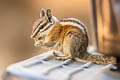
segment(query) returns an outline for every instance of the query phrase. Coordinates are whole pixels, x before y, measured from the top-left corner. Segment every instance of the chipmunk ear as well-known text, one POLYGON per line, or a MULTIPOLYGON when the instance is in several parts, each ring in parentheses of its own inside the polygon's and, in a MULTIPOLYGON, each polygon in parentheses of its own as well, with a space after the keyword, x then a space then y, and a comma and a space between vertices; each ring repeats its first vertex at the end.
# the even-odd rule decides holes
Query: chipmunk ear
POLYGON ((40 17, 44 17, 46 13, 45 11, 46 10, 42 8, 40 13, 40 17))
POLYGON ((52 14, 51 9, 47 9, 46 15, 47 15, 49 21, 51 22, 52 14))

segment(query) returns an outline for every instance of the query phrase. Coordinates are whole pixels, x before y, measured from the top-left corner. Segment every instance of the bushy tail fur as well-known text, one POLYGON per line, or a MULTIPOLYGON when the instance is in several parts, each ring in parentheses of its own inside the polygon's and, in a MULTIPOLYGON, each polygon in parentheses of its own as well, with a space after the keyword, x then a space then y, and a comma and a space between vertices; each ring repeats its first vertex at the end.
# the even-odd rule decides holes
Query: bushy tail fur
POLYGON ((91 61, 97 64, 107 65, 108 64, 116 64, 117 62, 115 57, 111 56, 105 56, 97 55, 93 55, 87 52, 86 51, 84 58, 83 56, 83 60, 90 61, 91 61))

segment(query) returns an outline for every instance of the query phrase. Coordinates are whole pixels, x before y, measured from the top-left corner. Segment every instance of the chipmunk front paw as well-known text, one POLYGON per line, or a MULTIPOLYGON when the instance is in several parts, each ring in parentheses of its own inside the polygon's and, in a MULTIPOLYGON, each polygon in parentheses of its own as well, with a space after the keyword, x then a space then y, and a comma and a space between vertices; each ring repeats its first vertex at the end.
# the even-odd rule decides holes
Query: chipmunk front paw
POLYGON ((34 44, 35 47, 38 47, 43 46, 42 42, 40 41, 36 41, 34 44))
POLYGON ((34 45, 35 47, 39 47, 40 45, 40 43, 39 42, 35 42, 34 45))
POLYGON ((54 46, 53 48, 58 50, 62 50, 62 42, 57 42, 54 46))

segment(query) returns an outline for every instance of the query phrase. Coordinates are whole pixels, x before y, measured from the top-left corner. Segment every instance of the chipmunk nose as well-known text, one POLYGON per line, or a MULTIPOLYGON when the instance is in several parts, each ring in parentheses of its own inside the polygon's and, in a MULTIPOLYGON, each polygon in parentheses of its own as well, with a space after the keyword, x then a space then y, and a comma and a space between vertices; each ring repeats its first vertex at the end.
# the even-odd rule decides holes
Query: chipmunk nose
POLYGON ((38 40, 40 40, 44 37, 39 37, 38 40))

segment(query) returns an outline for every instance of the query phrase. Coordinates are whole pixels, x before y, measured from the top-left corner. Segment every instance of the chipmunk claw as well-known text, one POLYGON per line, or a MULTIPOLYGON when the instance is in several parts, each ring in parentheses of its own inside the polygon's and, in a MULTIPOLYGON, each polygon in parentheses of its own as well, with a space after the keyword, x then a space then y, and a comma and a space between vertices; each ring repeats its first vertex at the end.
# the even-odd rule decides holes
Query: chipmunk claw
POLYGON ((72 56, 61 56, 54 58, 57 60, 63 60, 63 61, 68 59, 72 59, 72 56))
POLYGON ((64 60, 62 61, 66 60, 61 57, 56 57, 56 60, 64 60))

